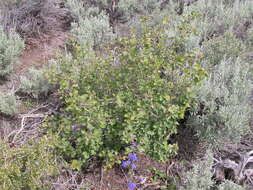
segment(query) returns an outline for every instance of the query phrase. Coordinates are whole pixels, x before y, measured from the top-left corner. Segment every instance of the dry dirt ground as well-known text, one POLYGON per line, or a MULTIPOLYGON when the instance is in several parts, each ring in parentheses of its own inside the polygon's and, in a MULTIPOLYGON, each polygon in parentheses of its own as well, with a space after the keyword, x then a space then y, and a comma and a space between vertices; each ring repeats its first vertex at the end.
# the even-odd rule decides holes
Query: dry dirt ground
POLYGON ((39 68, 43 67, 43 65, 47 64, 48 60, 54 56, 60 48, 63 48, 66 41, 67 41, 68 37, 66 33, 62 32, 58 32, 55 34, 47 37, 46 39, 38 41, 33 44, 28 45, 23 53, 19 58, 19 62, 21 63, 17 65, 14 70, 14 73, 21 75, 25 74, 29 68, 34 67, 39 68))
POLYGON ((49 59, 53 58, 60 49, 64 47, 64 45, 68 38, 67 34, 63 32, 57 32, 53 35, 47 36, 43 39, 30 41, 26 46, 26 47, 22 54, 18 59, 18 64, 14 65, 14 70, 10 77, 1 85, 0 86, 0 91, 2 91, 6 89, 10 90, 13 89, 17 89, 19 86, 19 80, 20 76, 25 76, 30 67, 31 68, 37 68, 37 69, 41 68, 45 65, 46 65, 49 59))

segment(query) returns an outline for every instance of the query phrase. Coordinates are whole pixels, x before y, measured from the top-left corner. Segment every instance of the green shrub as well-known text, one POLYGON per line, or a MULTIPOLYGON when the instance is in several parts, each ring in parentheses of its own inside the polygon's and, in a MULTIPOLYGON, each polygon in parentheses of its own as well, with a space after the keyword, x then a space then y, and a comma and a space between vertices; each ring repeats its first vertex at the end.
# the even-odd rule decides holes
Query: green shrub
POLYGON ((0 189, 5 190, 49 190, 50 188, 50 176, 57 174, 56 161, 52 153, 53 139, 43 137, 36 142, 32 142, 28 144, 23 145, 20 147, 10 148, 8 144, 0 141, 0 189))
POLYGON ((29 94, 33 96, 35 98, 39 98, 39 96, 47 96, 49 92, 52 87, 49 83, 48 79, 45 77, 44 72, 43 70, 39 70, 35 69, 31 68, 33 69, 29 69, 29 72, 27 77, 21 76, 20 81, 20 91, 23 93, 29 94))
POLYGON ((154 158, 161 161, 165 161, 168 157, 176 152, 176 145, 168 142, 171 135, 176 133, 179 120, 183 118, 185 111, 190 105, 192 98, 191 88, 205 76, 205 72, 199 64, 199 58, 195 52, 187 52, 177 53, 177 46, 184 41, 183 37, 169 40, 164 32, 163 24, 157 27, 147 26, 143 25, 143 35, 139 38, 134 34, 128 38, 123 38, 110 45, 106 52, 109 56, 96 57, 92 60, 88 53, 77 47, 76 52, 72 58, 68 56, 67 59, 59 59, 60 64, 55 72, 50 73, 52 81, 60 85, 59 93, 64 105, 63 113, 53 119, 53 122, 48 124, 53 133, 58 134, 62 141, 61 145, 59 148, 67 160, 72 161, 76 166, 85 165, 90 158, 94 157, 98 157, 108 161, 117 162, 116 157, 120 154, 128 153, 136 148, 148 154, 154 158), (134 148, 129 145, 134 142, 140 145, 134 148), (85 57, 89 57, 90 61, 85 61, 85 57), (114 46, 116 48, 109 50, 114 46))
POLYGON ((1 25, 0 27, 0 77, 4 77, 11 73, 13 68, 13 66, 16 62, 17 55, 18 56, 19 56, 24 48, 24 43, 21 39, 16 33, 12 32, 11 33, 7 35, 4 31, 1 25))
POLYGON ((215 67, 210 75, 197 90, 197 95, 196 100, 198 103, 189 120, 189 125, 195 128, 200 138, 207 141, 215 147, 221 147, 227 143, 235 143, 239 142, 242 136, 246 135, 249 130, 249 123, 251 112, 250 99, 252 88, 252 83, 249 64, 245 63, 239 59, 235 61, 227 60, 229 61, 223 61, 215 67))
POLYGON ((16 113, 18 106, 18 105, 15 95, 12 93, 4 94, 0 93, 0 113, 2 113, 8 115, 14 115, 16 113))

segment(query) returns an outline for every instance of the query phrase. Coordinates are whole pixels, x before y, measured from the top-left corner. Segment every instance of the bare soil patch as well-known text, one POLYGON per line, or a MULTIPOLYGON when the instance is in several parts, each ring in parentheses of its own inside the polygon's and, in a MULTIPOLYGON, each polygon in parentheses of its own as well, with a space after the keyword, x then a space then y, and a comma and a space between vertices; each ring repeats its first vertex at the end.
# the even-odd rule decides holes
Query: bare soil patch
POLYGON ((68 35, 66 33, 62 32, 57 32, 56 34, 48 36, 44 39, 36 40, 31 41, 27 46, 24 52, 20 58, 19 56, 19 60, 20 64, 16 65, 14 69, 14 73, 21 75, 28 71, 28 69, 32 67, 39 68, 40 68, 47 64, 47 63, 49 59, 54 57, 57 52, 62 48, 63 48, 65 43, 68 39, 68 35))

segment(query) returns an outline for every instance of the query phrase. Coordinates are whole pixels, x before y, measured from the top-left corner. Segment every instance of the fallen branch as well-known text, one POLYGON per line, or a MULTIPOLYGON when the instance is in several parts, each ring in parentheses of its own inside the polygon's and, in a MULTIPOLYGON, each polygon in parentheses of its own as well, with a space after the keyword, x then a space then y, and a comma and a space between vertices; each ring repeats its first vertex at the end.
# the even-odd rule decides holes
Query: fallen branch
POLYGON ((225 180, 225 177, 219 177, 221 176, 225 176, 225 170, 233 172, 230 176, 234 176, 234 178, 233 180, 239 184, 243 183, 247 183, 251 185, 253 185, 253 150, 250 151, 246 153, 233 152, 236 154, 239 160, 234 160, 230 158, 220 159, 216 159, 214 160, 215 162, 213 166, 214 170, 214 174, 215 178, 221 180, 225 180))
POLYGON ((10 144, 18 144, 18 137, 20 137, 19 139, 19 143, 21 143, 27 139, 27 137, 21 137, 20 133, 21 134, 26 134, 26 136, 33 135, 37 132, 38 134, 38 130, 36 127, 40 125, 47 117, 52 111, 49 110, 49 111, 43 113, 35 113, 42 109, 48 108, 49 105, 48 104, 42 105, 30 111, 26 114, 19 114, 19 116, 17 117, 21 118, 21 124, 19 129, 17 130, 12 131, 8 136, 8 139, 13 139, 8 141, 12 143, 10 144))

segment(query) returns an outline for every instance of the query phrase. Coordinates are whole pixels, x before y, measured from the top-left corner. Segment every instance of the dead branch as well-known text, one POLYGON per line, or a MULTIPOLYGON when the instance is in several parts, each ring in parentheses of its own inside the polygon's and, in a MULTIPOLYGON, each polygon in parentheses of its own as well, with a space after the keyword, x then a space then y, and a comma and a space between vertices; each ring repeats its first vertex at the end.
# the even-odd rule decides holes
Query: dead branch
POLYGON ((29 139, 38 137, 40 133, 39 127, 45 120, 48 116, 55 112, 55 109, 58 109, 58 107, 54 109, 50 108, 53 106, 49 104, 43 104, 45 105, 41 105, 30 111, 26 114, 18 114, 20 115, 17 117, 21 119, 21 123, 19 129, 13 131, 9 134, 7 138, 11 144, 22 144, 26 142, 29 139), (39 112, 41 113, 36 113, 39 112))
POLYGON ((220 177, 222 176, 226 176, 225 173, 226 169, 227 171, 231 171, 233 173, 229 176, 234 176, 234 178, 233 180, 239 184, 246 183, 252 185, 253 185, 253 150, 250 151, 245 153, 240 153, 236 151, 233 153, 236 154, 238 156, 239 160, 234 160, 230 158, 221 159, 214 159, 214 163, 215 162, 213 166, 214 170, 214 174, 215 178, 221 180, 219 179, 225 180, 225 177, 220 177))

